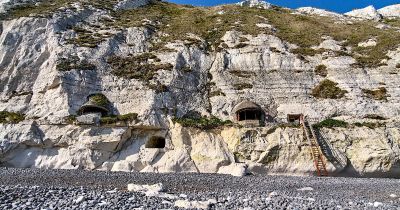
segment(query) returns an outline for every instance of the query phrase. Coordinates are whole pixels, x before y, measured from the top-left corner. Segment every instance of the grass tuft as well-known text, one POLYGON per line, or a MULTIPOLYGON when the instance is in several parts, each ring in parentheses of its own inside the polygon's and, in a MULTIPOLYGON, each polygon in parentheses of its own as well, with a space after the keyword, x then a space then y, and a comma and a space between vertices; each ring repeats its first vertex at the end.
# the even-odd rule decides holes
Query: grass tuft
POLYGON ((103 125, 110 125, 118 123, 127 123, 135 121, 138 119, 138 114, 136 113, 129 113, 129 114, 113 116, 102 117, 100 120, 100 123, 103 125))
POLYGON ((63 58, 59 59, 56 66, 57 70, 62 71, 79 70, 95 70, 96 68, 96 66, 84 60, 82 62, 77 56, 73 56, 69 58, 63 58))
POLYGON ((327 119, 323 121, 313 125, 313 126, 315 129, 326 128, 333 128, 338 127, 347 128, 349 124, 347 122, 339 120, 331 119, 327 119))
POLYGON ((380 100, 387 101, 387 99, 389 95, 387 93, 387 89, 385 87, 381 87, 375 90, 363 89, 362 90, 362 91, 365 95, 365 97, 376 100, 380 100))
POLYGON ((315 73, 320 76, 325 77, 328 75, 327 67, 324 65, 318 65, 315 69, 315 73))
POLYGON ((233 87, 235 90, 240 90, 249 89, 253 88, 253 85, 252 84, 244 83, 240 83, 238 84, 234 84, 233 87))
POLYGON ((339 99, 344 97, 344 95, 348 92, 345 90, 343 90, 338 87, 337 88, 337 83, 327 79, 325 80, 324 80, 313 89, 311 95, 315 97, 315 98, 330 99, 339 99))

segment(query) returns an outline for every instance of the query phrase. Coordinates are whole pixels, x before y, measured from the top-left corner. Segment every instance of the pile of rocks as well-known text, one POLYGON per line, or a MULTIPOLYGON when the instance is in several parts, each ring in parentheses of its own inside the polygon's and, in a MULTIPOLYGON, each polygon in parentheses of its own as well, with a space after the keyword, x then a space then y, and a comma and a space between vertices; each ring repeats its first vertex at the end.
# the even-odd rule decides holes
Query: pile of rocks
POLYGON ((72 208, 85 209, 89 208, 106 209, 179 209, 186 208, 209 209, 269 209, 284 208, 295 209, 338 208, 361 209, 369 208, 386 209, 400 209, 400 181, 393 179, 370 179, 328 178, 260 176, 235 177, 227 175, 205 174, 162 174, 140 173, 121 173, 57 170, 7 169, 0 169, 0 209, 19 209, 23 208, 44 209, 61 209, 72 208))

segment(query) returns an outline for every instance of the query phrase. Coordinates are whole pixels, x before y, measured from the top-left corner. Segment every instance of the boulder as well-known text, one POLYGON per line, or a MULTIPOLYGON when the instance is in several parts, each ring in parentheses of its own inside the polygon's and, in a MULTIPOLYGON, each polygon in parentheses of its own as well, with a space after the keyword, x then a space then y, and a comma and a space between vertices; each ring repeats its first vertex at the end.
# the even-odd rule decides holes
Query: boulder
POLYGON ((246 164, 240 163, 233 163, 233 164, 226 166, 224 166, 220 167, 217 173, 222 174, 229 174, 233 176, 242 177, 248 174, 248 167, 246 164))
POLYGON ((156 0, 120 0, 115 7, 115 9, 124 10, 131 9, 139 7, 144 6, 154 1, 158 1, 156 0))
POLYGON ((375 20, 377 21, 382 19, 382 15, 378 13, 376 9, 372 5, 365 8, 360 9, 356 9, 350 12, 344 14, 350 17, 359 18, 369 20, 375 20))
POLYGON ((344 16, 341 14, 340 14, 333 12, 322 9, 315 8, 311 7, 301 7, 295 10, 303 14, 313 15, 329 17, 339 18, 343 18, 344 16))
POLYGON ((265 1, 259 0, 246 0, 238 3, 237 4, 241 6, 254 7, 264 9, 269 9, 273 6, 271 4, 265 1))
POLYGON ((98 125, 100 123, 101 113, 90 113, 88 114, 82 115, 77 117, 76 119, 76 123, 79 125, 98 125))
POLYGON ((396 5, 392 5, 379 9, 378 12, 379 14, 386 18, 393 18, 400 17, 400 4, 394 4, 396 5))

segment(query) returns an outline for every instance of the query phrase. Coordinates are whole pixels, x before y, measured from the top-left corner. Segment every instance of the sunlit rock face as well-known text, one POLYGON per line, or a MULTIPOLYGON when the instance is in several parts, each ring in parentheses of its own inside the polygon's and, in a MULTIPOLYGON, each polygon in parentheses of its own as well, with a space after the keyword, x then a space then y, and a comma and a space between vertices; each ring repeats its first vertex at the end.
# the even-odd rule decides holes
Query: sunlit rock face
POLYGON ((308 144, 300 126, 287 126, 288 114, 305 114, 313 124, 331 117, 348 122, 347 128, 321 128, 322 140, 330 145, 331 153, 327 154, 328 173, 370 176, 392 176, 399 173, 399 130, 400 96, 399 83, 400 63, 399 30, 395 24, 377 30, 377 18, 360 27, 375 31, 376 37, 361 33, 354 37, 344 36, 341 32, 352 32, 353 25, 365 23, 356 19, 311 9, 291 10, 271 7, 268 3, 257 1, 245 1, 238 5, 230 5, 201 9, 208 11, 202 14, 215 24, 190 27, 180 23, 200 24, 192 20, 199 11, 193 8, 152 1, 117 1, 112 4, 97 4, 89 5, 76 1, 42 14, 29 14, 24 10, 10 10, 8 17, 1 21, 0 48, 0 111, 6 111, 0 115, 0 165, 16 167, 57 168, 121 171, 231 173, 238 176, 247 173, 312 175, 315 171, 308 144), (292 39, 290 33, 300 33, 293 24, 289 29, 280 20, 285 17, 310 28, 316 20, 335 28, 331 33, 310 34, 292 39), (189 125, 175 121, 190 116, 233 122, 210 128, 200 127, 200 119, 189 125), (173 18, 159 20, 157 14, 167 11, 173 18), (321 84, 336 84, 317 92, 316 87, 321 84), (237 109, 238 105, 248 100, 254 105, 237 109), (246 23, 245 15, 250 13, 256 18, 246 23), (389 47, 384 40, 392 40, 389 47), (21 113, 17 121, 15 113, 21 113))

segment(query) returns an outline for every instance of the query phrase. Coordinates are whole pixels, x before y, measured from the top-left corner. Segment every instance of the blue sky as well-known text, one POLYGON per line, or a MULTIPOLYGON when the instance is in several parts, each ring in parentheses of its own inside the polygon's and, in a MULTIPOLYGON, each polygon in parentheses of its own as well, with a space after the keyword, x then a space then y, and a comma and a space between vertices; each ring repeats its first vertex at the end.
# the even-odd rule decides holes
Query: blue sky
MULTIPOLYGON (((379 9, 388 5, 400 4, 400 0, 269 0, 269 2, 275 5, 287 7, 292 8, 296 8, 300 7, 309 6, 325 9, 341 13, 347 12, 353 10, 351 9, 363 8, 370 5, 374 5, 378 9, 379 9)), ((240 1, 241 0, 168 0, 168 1, 180 4, 190 4, 198 6, 211 6, 220 4, 233 3, 240 1)))

